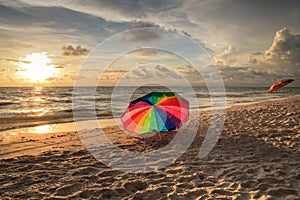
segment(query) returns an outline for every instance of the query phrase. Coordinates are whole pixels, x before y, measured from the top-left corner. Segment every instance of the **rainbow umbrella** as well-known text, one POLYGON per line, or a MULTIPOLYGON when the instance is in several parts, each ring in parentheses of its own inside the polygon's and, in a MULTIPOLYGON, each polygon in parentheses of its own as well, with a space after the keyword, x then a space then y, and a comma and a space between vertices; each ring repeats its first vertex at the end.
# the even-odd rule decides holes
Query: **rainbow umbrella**
POLYGON ((284 80, 280 80, 276 82, 270 87, 268 91, 269 93, 277 90, 282 87, 283 87, 288 84, 294 81, 294 79, 282 79, 284 80))
POLYGON ((182 124, 187 122, 189 117, 189 102, 187 101, 177 94, 173 92, 151 92, 151 93, 130 102, 129 106, 123 114, 121 118, 124 127, 129 133, 144 134, 154 132, 163 132, 180 128, 182 124))

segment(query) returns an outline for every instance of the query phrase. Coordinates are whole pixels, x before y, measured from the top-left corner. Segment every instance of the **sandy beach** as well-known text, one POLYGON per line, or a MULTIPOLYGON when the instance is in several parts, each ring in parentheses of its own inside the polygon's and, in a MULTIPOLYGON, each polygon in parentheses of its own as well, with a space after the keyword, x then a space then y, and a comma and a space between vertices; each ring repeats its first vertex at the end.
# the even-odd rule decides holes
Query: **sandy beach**
MULTIPOLYGON (((300 98, 294 98, 247 105, 239 105, 228 108, 223 131, 214 149, 203 159, 198 159, 198 152, 208 127, 210 116, 210 111, 202 112, 198 133, 192 145, 181 157, 169 166, 162 169, 147 173, 126 173, 106 166, 97 160, 86 150, 74 129, 60 131, 42 134, 35 134, 26 132, 14 135, 2 135, 0 139, 0 199, 246 199, 288 199, 293 200, 300 199, 300 98)), ((129 151, 148 152, 166 145, 174 136, 176 132, 169 133, 160 140, 158 136, 142 140, 131 137, 124 133, 118 128, 107 123, 104 133, 114 144, 129 151)))

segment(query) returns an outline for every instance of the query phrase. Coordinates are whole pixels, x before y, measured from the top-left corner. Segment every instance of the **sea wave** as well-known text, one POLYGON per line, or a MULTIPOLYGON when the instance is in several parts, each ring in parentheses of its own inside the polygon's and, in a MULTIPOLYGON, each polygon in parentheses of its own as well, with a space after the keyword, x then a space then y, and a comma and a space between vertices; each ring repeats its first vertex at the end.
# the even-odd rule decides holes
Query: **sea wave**
MULTIPOLYGON (((120 116, 127 108, 129 101, 142 96, 152 91, 158 91, 165 90, 165 88, 148 86, 139 88, 132 94, 132 88, 128 87, 121 87, 120 93, 114 93, 114 87, 99 87, 95 92, 94 88, 84 87, 73 90, 73 87, 31 88, 0 88, 0 127, 6 123, 13 124, 20 124, 53 123, 59 123, 73 120, 73 114, 82 119, 94 118, 105 119, 120 116), (71 98, 78 97, 78 104, 74 105, 71 98)), ((300 96, 300 88, 287 88, 275 93, 267 93, 267 88, 226 88, 226 99, 227 106, 244 103, 257 102, 281 98, 287 98, 295 96, 300 96)), ((189 93, 183 88, 179 86, 180 95, 190 101, 199 102, 195 104, 190 103, 190 111, 205 110, 212 109, 211 96, 206 87, 194 87, 195 95, 189 93)), ((222 96, 225 94, 219 93, 212 93, 215 101, 223 100, 222 96)), ((12 127, 17 125, 9 125, 12 127)))

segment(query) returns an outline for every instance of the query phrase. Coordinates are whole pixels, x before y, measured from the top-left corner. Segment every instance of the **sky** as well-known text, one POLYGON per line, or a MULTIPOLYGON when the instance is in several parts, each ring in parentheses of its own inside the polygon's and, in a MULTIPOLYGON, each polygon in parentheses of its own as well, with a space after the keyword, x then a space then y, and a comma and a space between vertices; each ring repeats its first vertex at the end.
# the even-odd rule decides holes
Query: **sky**
POLYGON ((179 85, 182 78, 189 81, 191 85, 201 85, 205 84, 201 73, 181 55, 176 55, 166 49, 153 49, 144 47, 163 46, 168 42, 172 43, 174 48, 195 60, 200 59, 204 55, 209 55, 211 63, 199 63, 204 71, 216 66, 226 86, 260 86, 267 87, 277 80, 285 78, 293 78, 297 80, 291 86, 300 86, 300 2, 296 0, 283 1, 275 0, 225 0, 187 0, 183 1, 171 0, 160 1, 156 0, 70 0, 62 1, 54 0, 50 1, 22 0, 0 0, 0 86, 72 86, 78 79, 84 84, 88 85, 91 79, 99 79, 99 85, 115 85, 120 79, 134 82, 134 77, 140 80, 151 79, 158 77, 179 85), (184 39, 173 37, 176 33, 189 37, 200 45, 205 51, 194 51, 192 47, 186 44, 184 39), (90 56, 104 41, 116 40, 110 44, 112 48, 107 48, 100 54, 94 57, 90 56), (81 71, 85 63, 93 63, 92 70, 81 71), (114 59, 109 66, 103 66, 104 60, 114 59), (129 32, 138 28, 147 28, 145 32, 129 32), (96 69, 103 72, 100 77, 94 73, 96 69), (165 30, 161 34, 160 29, 165 30), (119 33, 119 37, 113 36, 119 33))

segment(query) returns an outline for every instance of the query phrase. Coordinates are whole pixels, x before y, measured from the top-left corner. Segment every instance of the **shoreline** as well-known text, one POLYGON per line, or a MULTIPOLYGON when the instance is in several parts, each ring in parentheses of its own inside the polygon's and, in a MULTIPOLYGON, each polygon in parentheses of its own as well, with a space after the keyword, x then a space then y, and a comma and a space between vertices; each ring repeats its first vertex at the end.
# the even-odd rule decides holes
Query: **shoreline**
MULTIPOLYGON (((42 132, 37 132, 37 130, 44 131, 48 130, 49 133, 58 132, 70 132, 76 131, 76 125, 74 124, 78 123, 82 124, 86 122, 94 121, 94 120, 84 119, 81 120, 77 122, 74 122, 73 118, 71 118, 65 121, 55 121, 53 122, 45 120, 34 122, 22 122, 25 124, 21 125, 17 123, 19 122, 13 123, 16 125, 11 128, 7 127, 9 128, 0 129, 0 138, 4 135, 12 135, 10 134, 11 132, 13 136, 14 135, 28 131, 31 132, 38 134, 42 134, 42 132), (47 128, 46 126, 52 126, 47 128), (38 128, 35 131, 34 128, 38 128)), ((282 98, 278 98, 265 101, 257 101, 253 102, 239 103, 232 105, 228 106, 226 103, 226 109, 230 109, 236 107, 253 105, 270 102, 288 100, 299 99, 300 97, 296 97, 292 97, 282 98)), ((109 125, 110 122, 116 120, 112 118, 103 118, 99 119, 99 117, 96 121, 100 121, 100 124, 104 124, 105 125, 100 128, 104 128, 109 125)), ((209 112, 213 111, 211 107, 207 107, 204 109, 199 109, 200 113, 205 112, 209 112)), ((88 128, 89 123, 86 128, 88 129, 88 128)), ((97 128, 99 127, 95 127, 93 128, 97 128)), ((215 109, 218 110, 219 108, 215 109)))

